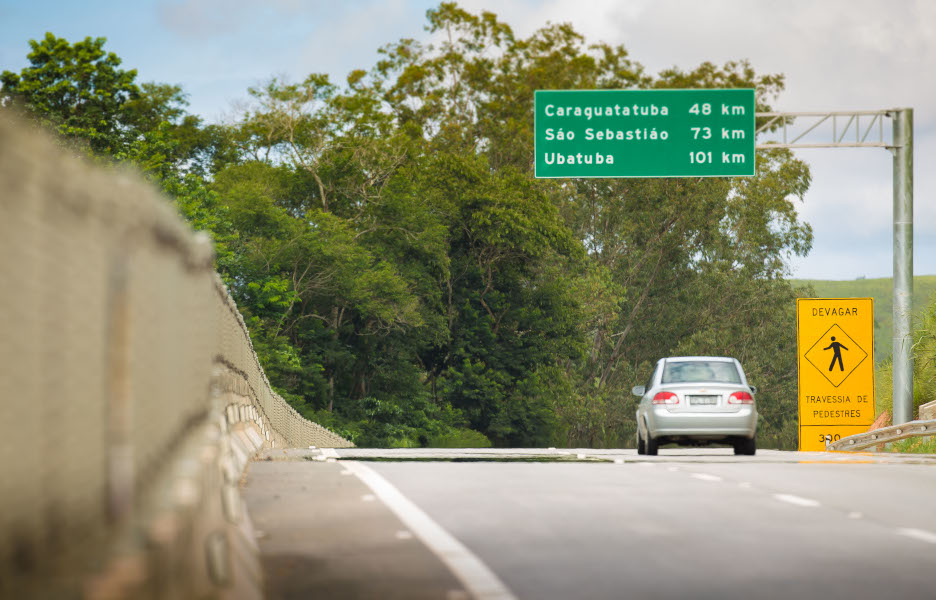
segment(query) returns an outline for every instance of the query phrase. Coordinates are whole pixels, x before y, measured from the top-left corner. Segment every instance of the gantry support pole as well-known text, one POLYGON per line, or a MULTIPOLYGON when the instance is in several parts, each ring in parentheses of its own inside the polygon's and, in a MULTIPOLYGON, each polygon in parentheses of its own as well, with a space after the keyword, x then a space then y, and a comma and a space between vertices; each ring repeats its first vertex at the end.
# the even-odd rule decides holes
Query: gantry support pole
POLYGON ((911 329, 913 312, 913 108, 903 108, 894 112, 894 425, 913 420, 913 361, 911 329))
POLYGON ((913 390, 912 322, 913 253, 913 109, 897 109, 893 114, 893 331, 893 424, 901 424, 912 420, 913 390))

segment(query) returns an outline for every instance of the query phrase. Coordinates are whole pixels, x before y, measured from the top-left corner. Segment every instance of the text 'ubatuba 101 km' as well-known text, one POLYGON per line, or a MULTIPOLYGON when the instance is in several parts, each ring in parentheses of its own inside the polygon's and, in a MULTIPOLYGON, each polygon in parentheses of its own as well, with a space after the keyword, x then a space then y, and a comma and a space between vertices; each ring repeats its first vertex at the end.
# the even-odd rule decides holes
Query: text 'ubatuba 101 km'
POLYGON ((755 102, 753 89, 717 89, 713 90, 540 90, 535 92, 535 177, 651 177, 750 176, 755 174, 755 102))

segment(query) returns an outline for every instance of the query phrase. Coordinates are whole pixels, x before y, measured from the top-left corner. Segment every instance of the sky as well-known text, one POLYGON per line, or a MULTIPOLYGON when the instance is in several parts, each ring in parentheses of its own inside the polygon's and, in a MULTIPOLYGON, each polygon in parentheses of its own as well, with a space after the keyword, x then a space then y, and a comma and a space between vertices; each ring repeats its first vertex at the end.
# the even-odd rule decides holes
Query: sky
MULTIPOLYGON (((787 88, 774 102, 775 111, 875 110, 908 107, 914 109, 914 270, 917 275, 936 274, 936 171, 932 167, 936 155, 936 1, 925 0, 462 0, 459 4, 472 12, 493 11, 520 36, 527 36, 546 23, 570 22, 589 41, 623 45, 651 74, 672 66, 687 70, 705 61, 749 60, 758 73, 784 73, 787 88)), ((406 37, 429 41, 424 13, 439 2, 392 0, 95 0, 0 0, 0 70, 18 71, 28 65, 29 39, 39 39, 48 31, 74 42, 87 36, 108 38, 105 48, 123 58, 123 68, 137 68, 139 80, 179 84, 189 96, 189 109, 211 123, 230 119, 247 98, 246 90, 275 76, 298 82, 310 73, 327 73, 338 83, 353 69, 373 66, 379 47, 406 37)), ((796 155, 810 165, 813 182, 803 202, 796 201, 802 219, 812 226, 815 238, 810 255, 790 260, 794 278, 841 279, 888 277, 892 275, 892 156, 886 148, 796 150, 796 155)))

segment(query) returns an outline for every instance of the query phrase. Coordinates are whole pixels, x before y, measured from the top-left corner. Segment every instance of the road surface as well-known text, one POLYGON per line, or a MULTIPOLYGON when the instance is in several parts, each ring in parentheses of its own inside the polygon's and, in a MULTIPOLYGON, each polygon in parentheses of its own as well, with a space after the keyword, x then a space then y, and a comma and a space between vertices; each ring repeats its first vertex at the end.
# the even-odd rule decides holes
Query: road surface
POLYGON ((936 457, 903 457, 894 455, 760 451, 756 457, 735 457, 730 450, 662 450, 659 457, 640 457, 632 450, 490 450, 458 451, 349 449, 345 450, 270 451, 268 460, 251 463, 244 495, 258 531, 270 598, 499 598, 508 599, 649 598, 936 598, 936 457))

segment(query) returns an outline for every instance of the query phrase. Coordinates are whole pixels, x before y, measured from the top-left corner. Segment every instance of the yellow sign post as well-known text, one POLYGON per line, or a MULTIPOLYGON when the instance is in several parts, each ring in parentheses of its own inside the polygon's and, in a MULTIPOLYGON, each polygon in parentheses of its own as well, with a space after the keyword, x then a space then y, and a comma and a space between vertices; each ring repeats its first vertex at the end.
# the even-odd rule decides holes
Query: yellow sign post
POLYGON ((797 302, 798 404, 799 410, 799 451, 823 451, 827 441, 835 441, 843 437, 866 431, 874 420, 873 298, 799 298, 797 302))

